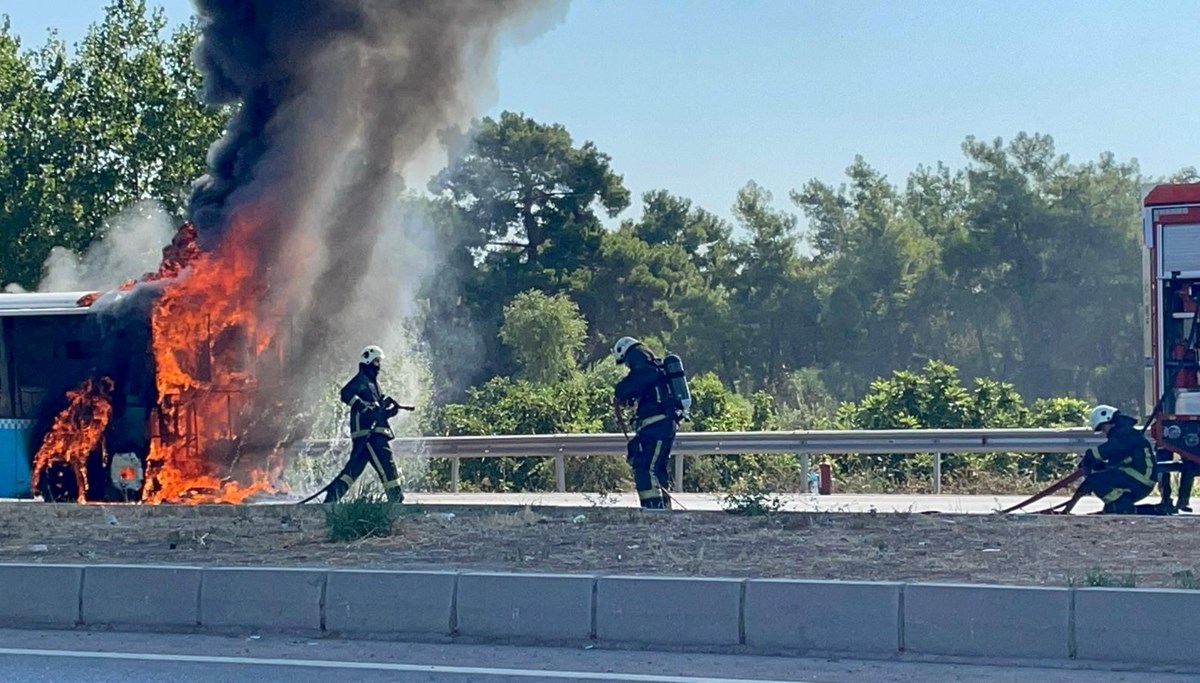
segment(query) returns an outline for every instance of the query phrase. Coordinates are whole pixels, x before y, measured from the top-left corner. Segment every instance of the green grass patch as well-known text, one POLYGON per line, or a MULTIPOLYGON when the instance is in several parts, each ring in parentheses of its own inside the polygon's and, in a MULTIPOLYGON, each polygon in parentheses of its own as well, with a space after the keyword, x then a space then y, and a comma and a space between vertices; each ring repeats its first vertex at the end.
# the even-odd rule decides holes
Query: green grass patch
POLYGON ((360 497, 355 499, 345 500, 327 506, 325 513, 328 538, 330 542, 346 542, 372 537, 386 537, 392 535, 395 522, 400 515, 399 506, 386 501, 384 497, 360 497))

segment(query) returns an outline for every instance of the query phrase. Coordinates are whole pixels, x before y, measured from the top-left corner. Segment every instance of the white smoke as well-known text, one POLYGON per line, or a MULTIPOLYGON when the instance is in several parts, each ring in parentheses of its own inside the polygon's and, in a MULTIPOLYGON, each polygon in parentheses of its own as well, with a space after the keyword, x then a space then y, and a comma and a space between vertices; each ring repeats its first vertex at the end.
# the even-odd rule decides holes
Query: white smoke
POLYGON ((37 287, 38 292, 63 292, 113 289, 126 280, 156 269, 161 259, 163 246, 170 242, 176 228, 174 220, 158 203, 148 200, 137 203, 108 221, 106 234, 92 243, 82 255, 60 246, 53 247, 45 263, 42 278, 37 287))

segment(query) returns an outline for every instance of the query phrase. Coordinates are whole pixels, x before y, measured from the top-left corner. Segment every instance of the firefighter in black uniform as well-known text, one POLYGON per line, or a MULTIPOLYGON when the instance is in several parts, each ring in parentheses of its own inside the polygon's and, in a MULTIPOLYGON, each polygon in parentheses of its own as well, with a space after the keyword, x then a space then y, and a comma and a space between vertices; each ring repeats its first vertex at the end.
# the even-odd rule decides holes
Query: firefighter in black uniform
POLYGON ((1153 472, 1155 458, 1153 446, 1135 427, 1136 420, 1121 413, 1113 406, 1099 405, 1092 410, 1089 417, 1089 426, 1095 431, 1103 432, 1107 439, 1105 443, 1086 450, 1080 466, 1088 472, 1081 486, 1081 493, 1095 495, 1104 502, 1103 513, 1134 514, 1140 511, 1137 502, 1151 493, 1154 487, 1153 472))
POLYGON ((382 393, 377 378, 384 355, 380 347, 372 345, 364 348, 359 357, 359 372, 340 390, 340 400, 350 406, 350 425, 352 448, 349 460, 341 472, 328 488, 324 502, 336 502, 345 495, 369 463, 379 475, 389 501, 396 503, 403 502, 403 495, 389 441, 395 437, 387 421, 402 409, 393 399, 382 393))
POLYGON ((663 496, 669 488, 669 460, 676 433, 676 426, 679 416, 667 399, 664 378, 652 353, 636 339, 624 336, 615 345, 613 351, 616 362, 627 366, 630 373, 615 386, 615 397, 618 405, 629 405, 636 402, 634 427, 635 434, 628 444, 628 459, 633 471, 634 480, 641 506, 648 509, 663 509, 669 506, 663 496))

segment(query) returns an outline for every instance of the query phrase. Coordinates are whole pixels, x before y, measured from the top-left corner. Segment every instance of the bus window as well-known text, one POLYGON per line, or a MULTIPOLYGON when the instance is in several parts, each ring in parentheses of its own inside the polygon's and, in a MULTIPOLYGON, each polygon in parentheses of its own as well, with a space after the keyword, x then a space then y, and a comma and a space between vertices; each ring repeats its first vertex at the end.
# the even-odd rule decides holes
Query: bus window
POLYGON ((10 335, 10 330, 7 318, 0 318, 0 419, 11 419, 16 417, 13 384, 10 380, 11 359, 9 355, 9 348, 8 339, 10 335))
POLYGON ((8 318, 11 334, 15 392, 15 413, 18 418, 36 419, 47 394, 58 395, 75 386, 87 377, 93 363, 86 345, 80 343, 86 318, 78 315, 34 316, 8 318))

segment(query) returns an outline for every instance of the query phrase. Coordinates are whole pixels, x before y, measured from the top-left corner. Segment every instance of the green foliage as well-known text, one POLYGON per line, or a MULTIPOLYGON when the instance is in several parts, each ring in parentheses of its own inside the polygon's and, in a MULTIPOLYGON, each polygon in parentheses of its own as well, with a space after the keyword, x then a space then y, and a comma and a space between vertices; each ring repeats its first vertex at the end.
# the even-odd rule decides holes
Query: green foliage
POLYGON ((580 314, 577 305, 568 297, 562 294, 551 296, 537 290, 530 290, 519 294, 504 308, 504 322, 500 330, 500 339, 511 348, 526 378, 535 383, 543 384, 563 379, 577 371, 578 356, 586 338, 587 324, 580 314))
POLYGON ((33 289, 51 247, 60 246, 79 252, 107 233, 110 219, 140 199, 153 199, 179 217, 191 182, 204 172, 207 147, 219 136, 228 112, 204 107, 196 96, 201 79, 190 58, 198 34, 195 23, 179 27, 165 36, 166 22, 162 9, 149 11, 144 0, 113 0, 105 7, 103 20, 91 26, 73 51, 52 35, 42 47, 24 51, 5 20, 0 26, 0 155, 0 242, 6 246, 0 259, 0 284, 13 283, 33 289))
MULTIPOLYGON (((558 383, 540 385, 524 380, 498 377, 468 391, 466 402, 442 406, 434 410, 428 425, 428 432, 446 436, 504 434, 590 433, 618 431, 610 409, 615 365, 596 367, 558 383)), ((490 458, 461 461, 462 486, 490 491, 551 490, 555 484, 552 461, 527 458, 490 458)), ((603 464, 596 466, 576 458, 568 458, 568 480, 581 484, 585 483, 599 490, 617 490, 630 475, 621 457, 589 459, 603 464)), ((440 463, 432 474, 434 482, 446 482, 449 475, 447 463, 440 463)))
POLYGON ((325 514, 328 539, 332 542, 347 542, 369 537, 385 537, 391 535, 394 523, 398 516, 397 506, 379 497, 361 497, 352 499, 345 499, 325 507, 325 514))
MULTIPOLYGON (((921 373, 897 371, 890 378, 874 380, 869 393, 858 403, 844 403, 838 410, 837 425, 845 429, 940 429, 1050 427, 1078 427, 1083 421, 1089 405, 1075 398, 1038 399, 1029 409, 1011 384, 985 379, 975 379, 970 389, 964 387, 956 368, 940 361, 929 361, 921 373)), ((976 475, 982 472, 1038 481, 1061 476, 1073 469, 1076 457, 1069 454, 1040 454, 944 454, 942 461, 942 474, 952 480, 976 475)), ((885 454, 838 458, 833 461, 839 475, 877 478, 892 486, 904 486, 912 482, 928 482, 932 474, 933 456, 913 456, 901 454, 885 454)))
MULTIPOLYGON (((422 288, 417 338, 432 350, 423 430, 437 435, 615 431, 608 400, 619 370, 605 359, 614 339, 627 333, 682 355, 695 393, 691 429, 714 431, 784 428, 1053 427, 1080 425, 1088 402, 1103 400, 1136 415, 1142 385, 1141 274, 1139 186, 1153 180, 1107 152, 1083 163, 1070 161, 1047 135, 1018 132, 1011 140, 966 138, 960 166, 919 166, 895 184, 861 157, 854 157, 841 180, 812 179, 787 193, 792 210, 779 209, 771 192, 751 180, 732 197, 733 225, 663 188, 643 194, 641 215, 623 216, 631 197, 610 157, 590 141, 576 141, 563 126, 504 111, 445 139, 453 163, 430 182, 431 197, 416 201, 445 257, 437 279, 422 288), (602 219, 620 219, 616 229, 605 229, 602 219)), ((73 51, 52 35, 36 49, 24 49, 5 21, 0 28, 0 282, 34 287, 52 246, 82 251, 109 231, 113 215, 146 198, 182 217, 183 200, 230 112, 203 107, 195 95, 202 82, 191 60, 197 24, 168 29, 163 14, 140 0, 112 0, 73 51)), ((796 457, 748 455, 734 458, 695 458, 687 470, 687 487, 726 490, 757 478, 775 487, 799 487, 796 457)), ((1070 455, 947 456, 942 469, 951 480, 989 475, 1042 480, 1070 469, 1070 455)), ((544 489, 553 483, 551 464, 500 458, 463 464, 465 485, 494 490, 544 489)), ((892 487, 927 481, 933 456, 834 458, 840 476, 866 477, 892 487)), ((568 461, 568 484, 604 489, 625 485, 627 465, 617 458, 568 461)), ((331 403, 321 429, 340 430, 340 407, 331 403)), ((445 484, 449 466, 436 466, 430 481, 445 484)), ((1172 181, 1196 180, 1196 169, 1182 169, 1172 181)))
POLYGON ((1183 590, 1200 590, 1200 580, 1198 580, 1193 570, 1188 569, 1173 571, 1171 574, 1177 588, 1183 590))
POLYGON ((781 497, 774 493, 770 487, 765 485, 762 475, 754 475, 735 485, 734 489, 721 497, 720 502, 723 508, 729 513, 751 516, 761 516, 781 511, 786 506, 781 497))
POLYGON ((1137 584, 1137 577, 1132 573, 1128 573, 1124 575, 1118 576, 1113 575, 1099 568, 1091 568, 1086 571, 1081 583, 1085 586, 1092 587, 1108 587, 1135 588, 1137 584))

